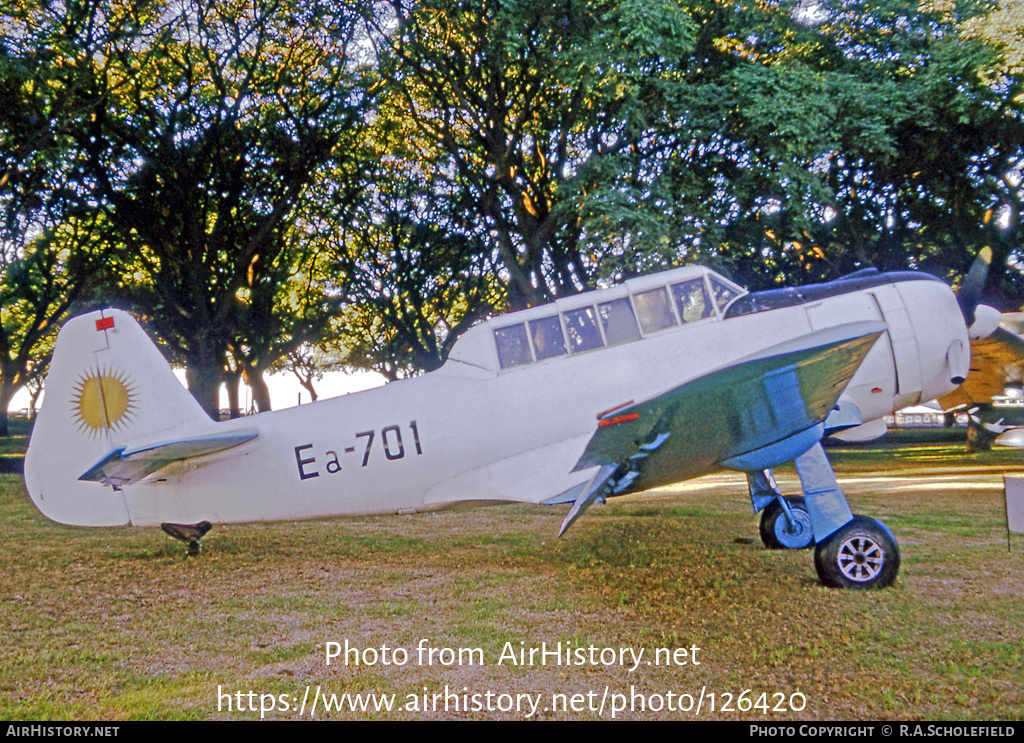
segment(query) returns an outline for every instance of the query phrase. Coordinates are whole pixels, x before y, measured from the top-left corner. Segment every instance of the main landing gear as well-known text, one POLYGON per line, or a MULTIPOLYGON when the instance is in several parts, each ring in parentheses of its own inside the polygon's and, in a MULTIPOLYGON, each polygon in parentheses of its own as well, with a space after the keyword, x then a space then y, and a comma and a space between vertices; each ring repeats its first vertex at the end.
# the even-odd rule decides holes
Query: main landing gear
POLYGON ((861 589, 869 589, 889 586, 895 581, 900 565, 900 553, 895 539, 886 525, 878 520, 861 515, 854 515, 853 520, 826 538, 815 550, 815 566, 821 582, 828 586, 861 589))
POLYGON ((894 583, 898 574, 901 560, 897 542, 886 525, 876 519, 852 514, 824 453, 819 443, 794 460, 804 493, 804 497, 783 497, 770 470, 747 474, 751 497, 755 510, 763 510, 760 525, 761 540, 770 549, 806 549, 813 545, 815 549, 814 562, 819 579, 825 586, 858 589, 886 588, 894 583), (826 535, 816 540, 815 534, 826 535))

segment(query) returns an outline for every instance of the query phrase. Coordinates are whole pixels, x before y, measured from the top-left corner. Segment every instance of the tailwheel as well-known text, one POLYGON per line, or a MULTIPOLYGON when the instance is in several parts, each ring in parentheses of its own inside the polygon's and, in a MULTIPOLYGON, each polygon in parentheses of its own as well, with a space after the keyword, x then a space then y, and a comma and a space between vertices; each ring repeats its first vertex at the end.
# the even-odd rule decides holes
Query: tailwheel
POLYGON ((881 522, 865 516, 855 515, 852 520, 818 544, 815 553, 815 565, 820 579, 825 586, 864 589, 882 588, 891 585, 896 579, 900 564, 900 554, 898 546, 890 530, 881 522))
POLYGON ((759 528, 761 540, 768 549, 806 549, 814 544, 814 539, 810 516, 803 497, 790 497, 785 499, 789 507, 789 516, 776 498, 763 510, 759 528))
POLYGON ((187 553, 191 556, 197 556, 201 549, 200 538, 210 531, 212 524, 208 521, 203 521, 196 524, 186 524, 164 523, 160 525, 163 531, 174 538, 187 543, 188 547, 187 553))

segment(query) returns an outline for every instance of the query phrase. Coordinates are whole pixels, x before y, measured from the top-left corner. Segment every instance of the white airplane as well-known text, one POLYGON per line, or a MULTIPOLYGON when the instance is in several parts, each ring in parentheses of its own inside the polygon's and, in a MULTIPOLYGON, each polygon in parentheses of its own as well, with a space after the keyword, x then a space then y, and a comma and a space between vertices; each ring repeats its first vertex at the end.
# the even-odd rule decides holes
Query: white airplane
POLYGON ((307 519, 348 515, 419 512, 462 504, 505 502, 571 504, 561 534, 594 502, 726 469, 747 473, 754 511, 763 511, 760 534, 769 547, 803 548, 814 544, 816 569, 825 585, 858 588, 886 586, 895 580, 901 558, 890 529, 874 519, 852 514, 819 442, 826 431, 848 430, 874 436, 884 415, 953 390, 967 374, 970 349, 965 319, 949 286, 926 274, 863 272, 826 284, 752 294, 707 268, 690 265, 481 322, 460 337, 443 367, 429 374, 319 403, 214 423, 176 379, 164 359, 130 315, 112 308, 72 318, 60 332, 25 464, 28 492, 43 514, 58 522, 83 526, 160 525, 195 549, 210 523, 307 519), (804 497, 783 498, 770 469, 795 459, 804 497))

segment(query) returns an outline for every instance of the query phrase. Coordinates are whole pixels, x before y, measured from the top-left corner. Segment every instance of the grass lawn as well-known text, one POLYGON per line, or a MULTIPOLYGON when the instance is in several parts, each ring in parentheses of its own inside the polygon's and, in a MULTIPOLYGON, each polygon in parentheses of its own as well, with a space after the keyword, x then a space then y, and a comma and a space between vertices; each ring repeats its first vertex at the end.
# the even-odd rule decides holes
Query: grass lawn
MULTIPOLYGON (((0 474, 0 524, 8 545, 0 581, 0 719, 238 719, 271 718, 612 718, 765 720, 848 719, 1024 720, 1024 537, 1015 535, 1007 551, 1001 474, 1024 471, 1019 450, 966 455, 957 432, 896 434, 869 446, 831 446, 828 451, 854 510, 888 522, 900 543, 904 564, 895 588, 870 593, 826 589, 816 581, 812 552, 771 552, 760 546, 742 475, 718 475, 593 507, 562 540, 555 537, 565 508, 510 506, 406 516, 214 527, 197 559, 156 529, 79 529, 50 523, 35 510, 17 474, 0 474), (393 695, 394 709, 325 710, 323 700, 341 704, 345 694, 393 695), (569 649, 568 665, 529 650, 569 649), (353 651, 326 664, 327 648, 346 648, 353 651), (958 480, 965 471, 976 475, 968 489, 958 480)), ((778 472, 786 492, 797 492, 792 468, 778 472)))

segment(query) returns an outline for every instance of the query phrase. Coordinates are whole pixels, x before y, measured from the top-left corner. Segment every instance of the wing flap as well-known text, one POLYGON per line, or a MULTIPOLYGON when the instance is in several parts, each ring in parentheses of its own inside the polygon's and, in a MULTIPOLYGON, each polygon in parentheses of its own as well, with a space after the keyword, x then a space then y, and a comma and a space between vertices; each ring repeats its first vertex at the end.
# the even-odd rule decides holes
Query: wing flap
POLYGON ((187 460, 223 451, 243 444, 257 437, 259 431, 247 430, 222 434, 212 434, 140 446, 130 449, 123 447, 113 449, 81 476, 78 480, 99 482, 117 488, 134 484, 174 462, 187 460))

